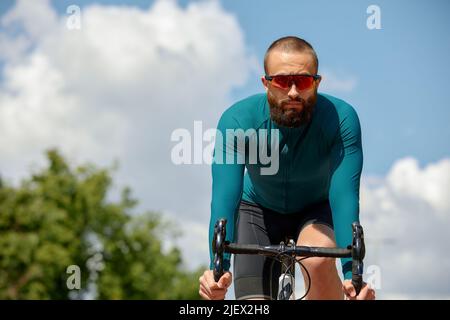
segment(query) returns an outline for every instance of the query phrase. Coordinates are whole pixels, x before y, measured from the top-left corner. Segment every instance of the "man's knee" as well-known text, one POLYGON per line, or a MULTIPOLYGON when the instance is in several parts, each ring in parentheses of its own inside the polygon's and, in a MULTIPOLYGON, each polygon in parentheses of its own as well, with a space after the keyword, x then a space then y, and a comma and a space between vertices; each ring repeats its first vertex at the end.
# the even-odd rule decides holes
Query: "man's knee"
MULTIPOLYGON (((297 245, 324 247, 336 247, 334 232, 330 227, 322 224, 312 224, 307 226, 301 231, 297 241, 297 245)), ((313 257, 305 259, 301 262, 312 276, 317 277, 318 275, 321 279, 325 279, 328 277, 333 277, 337 274, 335 258, 317 257, 313 257)))
POLYGON ((301 262, 305 267, 311 275, 320 275, 321 277, 333 274, 336 270, 336 263, 334 258, 314 257, 313 258, 309 258, 304 260, 301 262))

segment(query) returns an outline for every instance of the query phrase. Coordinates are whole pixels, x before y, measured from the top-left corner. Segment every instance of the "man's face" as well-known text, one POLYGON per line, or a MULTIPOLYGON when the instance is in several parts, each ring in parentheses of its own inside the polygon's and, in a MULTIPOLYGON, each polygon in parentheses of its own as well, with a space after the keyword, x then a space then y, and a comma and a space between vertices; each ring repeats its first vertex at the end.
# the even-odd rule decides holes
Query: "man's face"
MULTIPOLYGON (((271 112, 271 117, 274 122, 281 126, 293 128, 306 124, 311 120, 312 115, 317 99, 317 89, 321 79, 316 79, 310 89, 299 90, 293 82, 288 89, 281 89, 275 86, 268 80, 262 77, 263 84, 266 90, 271 112)), ((308 74, 311 75, 316 75, 316 67, 313 56, 309 53, 289 52, 284 52, 276 49, 269 54, 267 62, 267 71, 269 76, 282 75, 308 74)))

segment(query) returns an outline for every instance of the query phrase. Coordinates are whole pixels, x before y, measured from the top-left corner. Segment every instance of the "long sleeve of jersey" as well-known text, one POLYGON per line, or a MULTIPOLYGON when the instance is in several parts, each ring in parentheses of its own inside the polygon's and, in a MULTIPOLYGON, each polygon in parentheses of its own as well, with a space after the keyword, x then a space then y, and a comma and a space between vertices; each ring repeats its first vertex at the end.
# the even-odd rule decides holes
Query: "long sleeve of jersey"
MULTIPOLYGON (((360 124, 356 113, 353 108, 347 108, 345 113, 340 114, 339 121, 339 129, 331 149, 331 178, 329 192, 329 199, 332 212, 336 242, 339 247, 345 247, 352 243, 352 230, 351 226, 354 221, 359 221, 359 197, 360 177, 362 169, 363 159, 360 124)), ((341 259, 343 274, 345 279, 351 279, 351 258, 341 259)))
MULTIPOLYGON (((213 255, 211 246, 214 232, 214 226, 217 220, 221 218, 227 219, 227 229, 226 240, 233 242, 234 238, 234 227, 238 209, 242 194, 243 184, 243 177, 245 165, 242 160, 243 155, 238 152, 238 145, 236 140, 227 135, 227 130, 232 130, 240 128, 236 119, 229 112, 225 112, 220 119, 217 130, 212 167, 212 190, 211 213, 209 238, 210 252, 210 268, 213 269, 213 255)), ((224 270, 229 270, 230 266, 230 254, 224 254, 224 270)))

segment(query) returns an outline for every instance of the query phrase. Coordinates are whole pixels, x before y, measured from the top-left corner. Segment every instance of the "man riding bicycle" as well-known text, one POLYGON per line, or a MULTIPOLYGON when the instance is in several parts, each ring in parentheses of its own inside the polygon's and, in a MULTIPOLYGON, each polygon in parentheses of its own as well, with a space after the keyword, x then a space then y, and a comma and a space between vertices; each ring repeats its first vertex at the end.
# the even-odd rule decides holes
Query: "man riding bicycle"
MULTIPOLYGON (((305 40, 293 36, 281 38, 272 43, 265 54, 264 63, 265 75, 262 80, 266 93, 254 95, 236 103, 224 112, 218 124, 218 135, 226 139, 216 139, 212 169, 213 180, 210 228, 210 269, 214 267, 211 245, 215 222, 220 218, 225 218, 229 221, 226 240, 237 243, 266 245, 279 243, 290 237, 298 240, 296 245, 328 247, 345 247, 352 242, 352 223, 359 220, 359 186, 363 160, 359 119, 353 107, 342 100, 317 92, 321 79, 318 73, 318 58, 312 46, 305 40), (276 163, 275 169, 266 161, 269 155, 276 163), (245 134, 229 135, 240 131, 245 134)), ((341 259, 344 282, 340 282, 334 258, 312 257, 301 262, 310 273, 311 284, 304 275, 305 287, 311 286, 306 299, 375 299, 375 292, 365 284, 357 297, 351 281, 351 259, 341 259)), ((270 299, 276 297, 280 265, 274 259, 256 255, 236 255, 234 261, 234 283, 236 299, 270 299)), ((214 281, 213 271, 207 269, 200 278, 200 296, 205 299, 224 299, 227 289, 231 283, 232 275, 227 270, 218 282, 214 281)), ((224 255, 224 270, 230 269, 230 256, 224 255)))

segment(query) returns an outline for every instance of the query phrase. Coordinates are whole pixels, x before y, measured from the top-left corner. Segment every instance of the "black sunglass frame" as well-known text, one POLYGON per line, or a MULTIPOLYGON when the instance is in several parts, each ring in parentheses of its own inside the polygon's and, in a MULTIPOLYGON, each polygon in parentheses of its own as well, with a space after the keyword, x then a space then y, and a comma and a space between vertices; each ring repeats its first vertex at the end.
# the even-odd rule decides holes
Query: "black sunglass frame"
POLYGON ((317 80, 321 78, 321 76, 317 74, 316 75, 302 74, 295 74, 293 75, 277 75, 273 76, 265 75, 265 79, 269 81, 272 81, 274 77, 279 76, 298 76, 311 77, 315 79, 313 80, 317 80))

